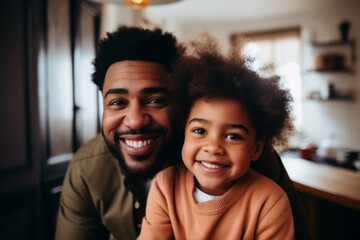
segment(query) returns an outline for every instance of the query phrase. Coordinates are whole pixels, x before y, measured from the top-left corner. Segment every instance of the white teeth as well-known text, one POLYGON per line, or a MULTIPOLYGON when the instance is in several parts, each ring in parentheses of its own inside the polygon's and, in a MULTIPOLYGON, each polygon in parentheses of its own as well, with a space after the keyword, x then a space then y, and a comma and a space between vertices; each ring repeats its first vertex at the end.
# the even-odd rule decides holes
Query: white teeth
POLYGON ((144 140, 137 141, 139 140, 126 140, 125 138, 125 141, 126 145, 127 145, 134 148, 139 148, 144 147, 148 145, 154 140, 150 139, 144 140))
POLYGON ((214 164, 206 162, 202 162, 204 161, 200 162, 206 167, 215 169, 217 168, 221 168, 224 166, 220 165, 214 164))

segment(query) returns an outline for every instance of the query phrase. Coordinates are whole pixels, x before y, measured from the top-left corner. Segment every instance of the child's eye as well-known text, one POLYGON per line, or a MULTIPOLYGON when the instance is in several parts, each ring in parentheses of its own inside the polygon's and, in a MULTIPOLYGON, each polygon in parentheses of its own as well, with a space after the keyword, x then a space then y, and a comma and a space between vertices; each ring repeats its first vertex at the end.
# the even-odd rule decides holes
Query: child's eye
POLYGON ((237 140, 239 141, 244 139, 240 134, 236 134, 232 133, 231 134, 227 134, 225 137, 226 139, 233 140, 237 140))
POLYGON ((192 129, 192 131, 193 133, 201 135, 206 134, 206 131, 202 128, 194 128, 196 129, 192 129))

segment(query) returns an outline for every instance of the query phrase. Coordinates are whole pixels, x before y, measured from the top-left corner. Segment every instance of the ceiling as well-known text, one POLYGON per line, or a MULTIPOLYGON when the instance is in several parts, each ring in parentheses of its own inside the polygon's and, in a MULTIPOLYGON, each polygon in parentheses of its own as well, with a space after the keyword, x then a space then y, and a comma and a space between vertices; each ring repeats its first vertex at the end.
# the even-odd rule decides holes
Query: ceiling
MULTIPOLYGON (((236 21, 240 21, 249 20, 257 18, 265 18, 292 14, 317 9, 321 10, 326 6, 340 4, 354 4, 359 5, 357 0, 183 0, 173 3, 158 5, 160 1, 168 1, 172 2, 174 0, 153 0, 157 4, 149 7, 145 10, 147 14, 155 15, 161 18, 170 19, 177 21, 181 21, 190 22, 194 21, 201 22, 213 22, 236 21)), ((94 0, 92 1, 107 3, 123 2, 123 0, 94 0)))

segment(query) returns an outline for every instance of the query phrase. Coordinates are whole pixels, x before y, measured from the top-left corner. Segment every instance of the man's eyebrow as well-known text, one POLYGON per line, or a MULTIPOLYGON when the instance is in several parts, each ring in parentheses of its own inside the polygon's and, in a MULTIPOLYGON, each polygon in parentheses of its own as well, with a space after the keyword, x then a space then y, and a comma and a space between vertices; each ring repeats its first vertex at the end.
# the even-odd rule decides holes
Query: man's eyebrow
POLYGON ((104 97, 106 98, 107 95, 112 94, 128 94, 128 90, 123 88, 111 88, 113 89, 109 89, 105 94, 104 97))
MULTIPOLYGON (((141 90, 141 93, 144 94, 162 93, 167 93, 167 89, 164 87, 149 87, 141 90)), ((127 89, 123 88, 112 88, 107 91, 104 96, 105 98, 110 94, 127 94, 130 92, 127 89)))
POLYGON ((144 94, 160 93, 167 93, 167 89, 164 87, 151 87, 147 88, 142 89, 142 91, 140 91, 144 94))
MULTIPOLYGON (((250 132, 248 128, 245 125, 241 124, 225 124, 225 127, 229 129, 231 129, 236 128, 241 129, 247 132, 248 133, 250 132)), ((207 124, 211 123, 211 121, 205 119, 199 118, 195 118, 191 119, 188 123, 189 124, 193 122, 197 122, 207 124)))

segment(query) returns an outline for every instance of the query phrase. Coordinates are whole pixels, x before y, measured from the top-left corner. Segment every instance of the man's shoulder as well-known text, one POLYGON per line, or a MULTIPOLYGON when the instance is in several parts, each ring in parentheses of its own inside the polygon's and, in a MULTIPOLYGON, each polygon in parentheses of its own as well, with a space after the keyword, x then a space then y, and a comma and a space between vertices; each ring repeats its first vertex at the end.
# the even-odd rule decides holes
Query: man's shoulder
POLYGON ((102 155, 107 154, 110 152, 101 134, 99 134, 84 144, 79 148, 75 154, 75 158, 77 159, 81 159, 89 157, 95 157, 99 155, 102 155))
POLYGON ((83 172, 84 174, 94 172, 100 172, 104 171, 108 169, 118 169, 118 164, 116 160, 110 152, 101 134, 100 134, 95 137, 80 147, 76 153, 70 163, 70 167, 79 171, 83 172))

